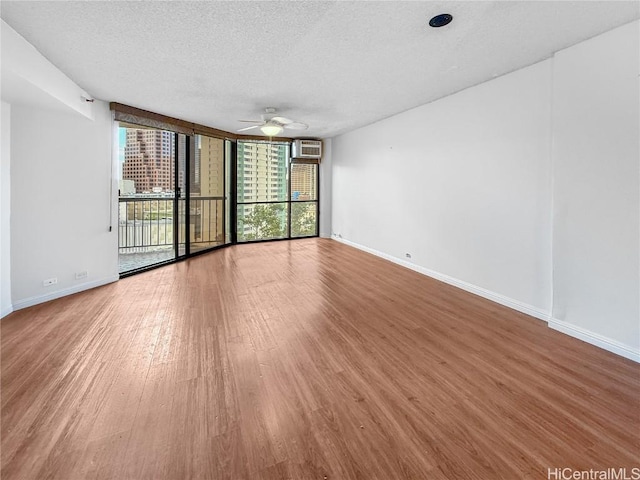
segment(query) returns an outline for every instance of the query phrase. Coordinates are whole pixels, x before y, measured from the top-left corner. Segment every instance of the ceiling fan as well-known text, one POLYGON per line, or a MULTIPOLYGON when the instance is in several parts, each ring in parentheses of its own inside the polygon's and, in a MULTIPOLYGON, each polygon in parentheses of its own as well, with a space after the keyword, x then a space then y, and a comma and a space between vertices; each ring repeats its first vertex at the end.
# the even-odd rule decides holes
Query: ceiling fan
POLYGON ((262 120, 238 120, 241 122, 257 124, 237 130, 239 132, 247 131, 252 129, 259 128, 266 135, 271 137, 280 134, 284 129, 299 130, 306 130, 308 125, 300 122, 296 122, 288 118, 276 115, 276 108, 268 107, 261 116, 262 120))

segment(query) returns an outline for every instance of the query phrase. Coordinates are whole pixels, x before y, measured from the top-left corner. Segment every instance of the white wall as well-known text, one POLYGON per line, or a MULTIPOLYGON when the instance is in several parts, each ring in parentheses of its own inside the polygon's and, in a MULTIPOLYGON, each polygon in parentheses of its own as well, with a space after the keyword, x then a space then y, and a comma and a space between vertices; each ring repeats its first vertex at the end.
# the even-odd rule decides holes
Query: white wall
POLYGON ((10 238, 10 214, 11 210, 10 203, 10 154, 11 150, 10 145, 10 120, 11 108, 8 103, 1 102, 0 137, 0 145, 1 149, 0 156, 0 318, 5 316, 13 310, 11 299, 11 279, 10 238))
POLYGON ((320 195, 319 207, 320 211, 320 228, 319 235, 327 238, 331 236, 331 214, 332 192, 331 186, 332 168, 332 141, 330 138, 323 141, 323 154, 319 169, 320 189, 319 195, 320 195))
POLYGON ((557 53, 554 58, 333 139, 332 228, 338 239, 548 321, 552 327, 640 362, 640 155, 639 94, 640 22, 632 23, 557 53))
POLYGON ((95 120, 90 120, 77 114, 19 105, 11 105, 11 197, 12 213, 11 236, 12 249, 11 260, 13 309, 20 308, 112 281, 117 280, 117 224, 110 203, 113 185, 111 180, 112 146, 112 127, 111 114, 106 103, 95 101, 94 106, 95 120), (44 288, 42 281, 54 277, 58 278, 58 284, 44 288), (76 280, 75 273, 88 270, 88 278, 76 280), (113 232, 107 231, 110 224, 114 225, 113 232))
POLYGON ((392 258, 408 261, 411 266, 536 315, 547 315, 551 307, 550 228, 550 129, 551 61, 546 61, 333 139, 333 232, 349 242, 372 249, 392 258))
POLYGON ((552 326, 573 334, 590 336, 594 344, 604 339, 630 351, 640 351, 640 207, 639 80, 640 22, 635 22, 556 53, 553 88, 553 158, 554 196, 553 246, 554 258, 554 301, 552 326))

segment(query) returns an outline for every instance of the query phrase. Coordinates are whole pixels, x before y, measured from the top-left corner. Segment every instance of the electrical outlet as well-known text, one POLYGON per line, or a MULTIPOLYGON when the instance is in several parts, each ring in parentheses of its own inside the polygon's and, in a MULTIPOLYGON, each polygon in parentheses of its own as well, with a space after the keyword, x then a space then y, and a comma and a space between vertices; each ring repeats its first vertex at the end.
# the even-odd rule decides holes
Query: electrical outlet
POLYGON ((53 285, 58 283, 58 279, 54 277, 49 279, 43 280, 43 286, 45 287, 53 285))
POLYGON ((84 279, 88 277, 88 271, 80 271, 82 272, 77 272, 75 275, 75 280, 84 279))

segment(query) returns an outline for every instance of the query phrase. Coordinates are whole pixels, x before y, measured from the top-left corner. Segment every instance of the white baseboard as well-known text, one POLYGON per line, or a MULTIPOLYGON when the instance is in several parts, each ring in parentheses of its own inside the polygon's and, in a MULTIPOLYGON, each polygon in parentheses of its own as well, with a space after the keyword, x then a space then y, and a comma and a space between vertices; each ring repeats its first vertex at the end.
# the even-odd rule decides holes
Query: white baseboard
POLYGON ((333 239, 345 244, 380 257, 427 276, 431 277, 469 292, 513 309, 547 322, 551 313, 525 303, 510 298, 447 275, 420 266, 365 246, 337 237, 333 237, 333 239))
POLYGON ((34 296, 24 299, 18 301, 13 303, 13 310, 15 311, 42 303, 90 289, 114 282, 120 279, 118 274, 113 276, 105 277, 93 281, 80 284, 44 295, 34 296))
POLYGON ((548 322, 549 327, 590 344, 594 345, 603 349, 634 361, 640 363, 640 351, 632 348, 615 340, 590 331, 583 328, 551 317, 548 322))
POLYGON ((8 315, 14 311, 13 306, 14 305, 10 305, 0 312, 0 318, 2 318, 8 315))
POLYGON ((414 264, 368 247, 334 236, 334 240, 372 254, 425 275, 436 279, 505 306, 547 322, 549 327, 603 349, 640 363, 640 351, 634 349, 617 341, 568 323, 552 318, 550 313, 532 306, 449 276, 414 264))

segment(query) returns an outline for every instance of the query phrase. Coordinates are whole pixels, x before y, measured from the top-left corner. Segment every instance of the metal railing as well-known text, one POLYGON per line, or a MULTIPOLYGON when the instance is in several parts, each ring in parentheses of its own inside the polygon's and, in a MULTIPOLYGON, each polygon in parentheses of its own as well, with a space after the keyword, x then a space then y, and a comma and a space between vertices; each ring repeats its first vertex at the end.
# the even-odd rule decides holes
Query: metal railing
MULTIPOLYGON (((183 245, 186 241, 186 202, 183 198, 176 200, 170 197, 119 197, 119 253, 144 253, 168 248, 175 245, 175 237, 174 232, 177 226, 178 232, 178 243, 183 245)), ((205 244, 214 245, 224 243, 224 197, 191 197, 188 218, 190 229, 190 244, 205 244)))

